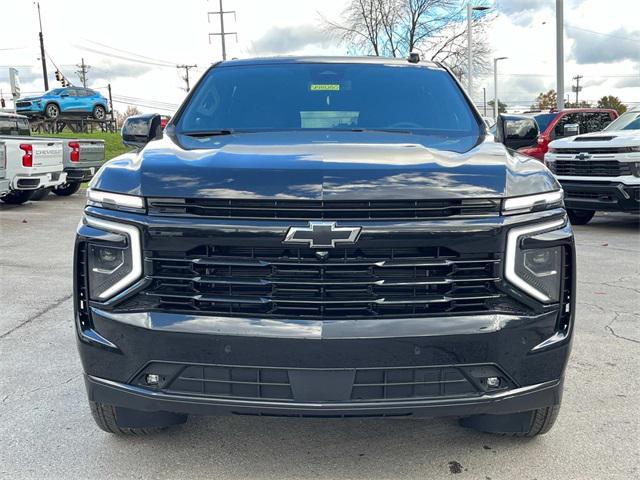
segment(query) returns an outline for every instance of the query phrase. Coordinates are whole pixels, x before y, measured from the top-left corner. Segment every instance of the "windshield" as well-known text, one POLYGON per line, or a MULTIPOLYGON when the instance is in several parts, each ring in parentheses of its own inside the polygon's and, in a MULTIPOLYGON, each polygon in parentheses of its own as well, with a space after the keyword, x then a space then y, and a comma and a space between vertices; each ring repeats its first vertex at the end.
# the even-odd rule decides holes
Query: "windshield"
POLYGON ((446 71, 428 67, 358 64, 343 64, 288 63, 282 64, 239 66, 224 66, 211 69, 199 85, 175 125, 179 133, 190 133, 225 130, 236 131, 301 130, 311 129, 334 130, 387 130, 459 137, 480 134, 480 127, 460 89, 446 71))
POLYGON ((537 124, 538 124, 539 130, 541 133, 545 131, 549 124, 557 115, 556 113, 549 113, 545 114, 539 114, 534 116, 534 118, 537 124))
POLYGON ((61 93, 64 89, 62 88, 56 88, 58 89, 53 89, 46 92, 42 95, 57 95, 61 93))
POLYGON ((619 130, 640 130, 640 110, 635 112, 628 112, 622 115, 617 119, 608 125, 604 130, 608 131, 619 130))
POLYGON ((26 118, 10 117, 6 117, 4 118, 0 118, 0 135, 13 136, 19 135, 26 136, 30 136, 30 127, 29 122, 26 118))

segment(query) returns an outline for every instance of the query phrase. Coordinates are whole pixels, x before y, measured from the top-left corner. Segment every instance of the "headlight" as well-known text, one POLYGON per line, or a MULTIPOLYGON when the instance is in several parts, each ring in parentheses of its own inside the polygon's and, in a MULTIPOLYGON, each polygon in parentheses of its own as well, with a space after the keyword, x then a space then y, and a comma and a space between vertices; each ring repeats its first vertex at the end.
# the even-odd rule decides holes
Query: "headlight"
POLYGON ((503 215, 507 215, 525 213, 533 211, 545 210, 550 208, 563 206, 563 190, 557 190, 555 191, 539 194, 508 198, 503 201, 502 212, 503 215))
POLYGON ((93 244, 90 240, 87 252, 89 295, 92 300, 103 301, 107 300, 131 285, 141 277, 142 271, 142 252, 140 234, 139 230, 131 225, 118 223, 86 216, 87 225, 116 235, 106 236, 93 244))
POLYGON ((507 235, 507 242, 505 268, 505 276, 507 280, 531 296, 544 303, 553 303, 559 301, 562 275, 562 247, 535 248, 527 249, 522 249, 522 239, 542 232, 556 229, 564 225, 565 219, 559 219, 552 222, 548 222, 531 226, 512 228, 507 235))
POLYGON ((115 193, 91 189, 87 190, 88 205, 96 206, 106 208, 131 211, 140 212, 144 212, 145 204, 144 198, 136 196, 115 193))

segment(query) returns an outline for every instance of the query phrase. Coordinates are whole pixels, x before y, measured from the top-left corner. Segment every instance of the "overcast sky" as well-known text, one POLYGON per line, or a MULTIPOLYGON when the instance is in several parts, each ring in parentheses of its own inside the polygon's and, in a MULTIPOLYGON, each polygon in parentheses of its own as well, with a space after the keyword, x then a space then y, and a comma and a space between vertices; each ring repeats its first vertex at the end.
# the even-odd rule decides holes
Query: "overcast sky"
MULTIPOLYGON (((74 72, 82 57, 89 66, 89 86, 101 89, 111 82, 117 110, 125 110, 126 102, 139 105, 141 110, 171 113, 184 97, 184 82, 175 64, 197 64, 198 68, 191 71, 193 83, 211 63, 221 59, 220 37, 209 37, 209 33, 219 32, 219 18, 213 14, 208 24, 207 13, 218 9, 218 0, 156 0, 152 1, 40 0, 51 89, 60 85, 53 78, 54 62, 75 85, 80 83, 74 72)), ((571 77, 583 75, 581 98, 594 101, 606 94, 616 95, 626 103, 640 105, 640 0, 565 0, 565 22, 566 90, 570 91, 571 77)), ((236 16, 225 15, 227 31, 237 32, 237 42, 234 36, 227 37, 228 57, 303 54, 346 54, 346 46, 337 44, 322 33, 320 16, 338 20, 347 0, 224 0, 225 10, 236 10, 236 16)), ((488 37, 496 56, 510 57, 499 65, 500 99, 511 105, 529 106, 539 92, 555 87, 555 0, 494 0, 494 10, 497 14, 488 37)), ((0 36, 0 87, 5 98, 9 98, 8 67, 14 66, 19 69, 23 94, 43 92, 43 84, 39 56, 37 10, 30 0, 12 1, 11 14, 5 9, 0 36)), ((476 79, 474 97, 481 103, 483 86, 492 97, 493 76, 476 79)))

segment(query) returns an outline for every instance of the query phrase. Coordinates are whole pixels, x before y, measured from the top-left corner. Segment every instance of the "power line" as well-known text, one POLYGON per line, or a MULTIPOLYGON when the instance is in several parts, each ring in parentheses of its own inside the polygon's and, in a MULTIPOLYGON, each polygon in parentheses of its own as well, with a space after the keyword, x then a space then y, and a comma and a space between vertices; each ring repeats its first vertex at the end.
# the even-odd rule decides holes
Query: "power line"
POLYGON ((635 39, 623 36, 595 31, 571 25, 564 25, 571 29, 581 30, 582 31, 598 35, 605 36, 618 39, 640 44, 640 39, 635 37, 635 39))
POLYGON ((116 48, 108 45, 93 41, 93 40, 83 39, 88 42, 105 48, 137 57, 143 58, 153 62, 162 63, 166 64, 166 66, 174 66, 176 62, 172 62, 164 60, 146 56, 129 51, 121 49, 116 48))
POLYGON ((80 49, 106 57, 110 58, 114 58, 134 63, 143 64, 167 68, 175 68, 175 65, 154 62, 133 58, 107 52, 76 44, 74 44, 75 47, 80 49))

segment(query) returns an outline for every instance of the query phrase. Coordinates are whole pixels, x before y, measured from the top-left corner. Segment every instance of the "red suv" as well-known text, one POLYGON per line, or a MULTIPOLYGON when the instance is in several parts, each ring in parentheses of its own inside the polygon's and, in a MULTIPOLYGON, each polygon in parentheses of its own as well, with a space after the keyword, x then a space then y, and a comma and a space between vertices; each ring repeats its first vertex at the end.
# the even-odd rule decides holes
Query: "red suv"
POLYGON ((532 145, 518 149, 519 152, 538 159, 542 161, 551 141, 566 136, 564 130, 564 126, 570 124, 575 124, 579 125, 579 134, 589 133, 601 130, 618 117, 617 111, 610 109, 585 108, 578 108, 574 109, 567 109, 560 111, 551 111, 547 113, 542 112, 527 114, 535 119, 540 132, 537 138, 537 142, 532 145))

